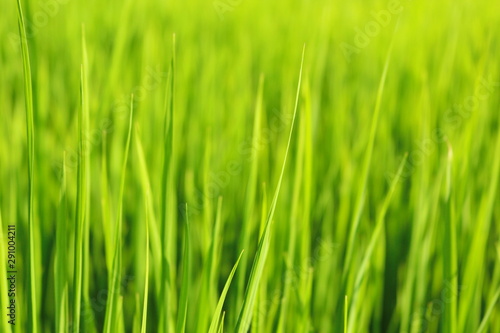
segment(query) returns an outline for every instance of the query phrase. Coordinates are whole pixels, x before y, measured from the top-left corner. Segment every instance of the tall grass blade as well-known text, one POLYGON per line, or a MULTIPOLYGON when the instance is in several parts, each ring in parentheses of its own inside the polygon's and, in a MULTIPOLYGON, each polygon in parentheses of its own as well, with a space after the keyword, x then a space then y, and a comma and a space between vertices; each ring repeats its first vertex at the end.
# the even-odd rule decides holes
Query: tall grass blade
POLYGON ((128 132, 126 141, 124 157, 122 165, 118 203, 118 216, 115 227, 114 255, 113 260, 113 267, 109 281, 109 291, 103 332, 108 333, 117 332, 119 322, 120 324, 119 311, 120 300, 124 299, 120 296, 121 288, 120 283, 121 278, 123 261, 122 256, 122 241, 123 219, 123 198, 125 186, 126 172, 132 132, 133 108, 133 94, 130 100, 130 111, 128 127, 128 132))
POLYGON ((364 204, 364 199, 366 195, 366 191, 367 183, 377 131, 383 94, 389 66, 394 42, 396 29, 395 28, 387 54, 377 93, 373 116, 371 124, 368 142, 362 166, 358 194, 356 200, 354 217, 352 221, 347 243, 347 248, 343 274, 346 279, 351 263, 354 248, 356 244, 356 237, 364 204))
POLYGON ((188 311, 188 299, 190 283, 191 281, 190 277, 191 273, 191 250, 190 231, 188 215, 188 209, 186 203, 186 219, 184 239, 183 269, 182 281, 178 311, 178 315, 176 329, 176 333, 184 333, 186 329, 186 323, 188 311))
POLYGON ((155 274, 155 280, 158 295, 160 291, 161 258, 162 256, 161 239, 152 200, 153 196, 153 191, 152 193, 150 178, 142 144, 139 133, 136 126, 135 141, 139 167, 139 171, 140 182, 144 195, 147 199, 146 205, 147 203, 148 228, 151 232, 148 231, 150 238, 152 250, 152 255, 153 267, 155 274))
POLYGON ((62 179, 57 219, 56 240, 56 250, 54 266, 55 299, 56 319, 56 332, 61 333, 65 332, 68 324, 68 296, 69 288, 68 284, 69 278, 67 267, 68 266, 67 249, 67 240, 68 236, 67 231, 67 223, 68 213, 67 209, 66 178, 66 154, 64 154, 63 162, 62 179))
POLYGON ((285 155, 278 182, 266 221, 266 225, 263 233, 260 239, 252 267, 248 284, 245 294, 244 301, 236 326, 235 331, 239 333, 247 332, 249 326, 251 322, 254 304, 267 255, 269 249, 270 235, 270 230, 283 178, 292 137, 294 125, 298 107, 305 50, 305 46, 304 44, 297 88, 294 111, 285 155))
POLYGON ((224 315, 223 312, 221 318, 221 314, 225 299, 234 275, 241 259, 243 255, 243 250, 239 255, 238 259, 232 269, 223 289, 212 318, 212 321, 208 330, 208 333, 216 333, 221 325, 223 325, 224 315))
POLYGON ((79 138, 77 182, 76 224, 75 224, 74 277, 73 327, 76 333, 80 333, 81 317, 81 311, 84 279, 85 271, 84 273, 85 239, 86 223, 88 208, 87 209, 88 189, 88 181, 87 176, 88 160, 86 156, 88 153, 85 146, 85 137, 88 132, 88 102, 86 89, 87 85, 84 64, 81 64, 80 94, 81 104, 79 109, 78 118, 79 138))
POLYGON ((173 162, 172 154, 173 150, 174 128, 175 85, 175 54, 176 52, 175 33, 172 40, 172 57, 170 67, 170 81, 167 85, 167 93, 165 99, 165 114, 163 146, 163 165, 161 179, 161 197, 160 201, 161 213, 161 242, 162 246, 161 275, 161 291, 160 310, 163 314, 160 318, 160 330, 166 331, 172 329, 173 321, 173 312, 172 305, 175 301, 176 297, 173 286, 176 274, 176 258, 177 230, 175 221, 170 220, 174 215, 175 207, 171 207, 170 203, 172 202, 171 182, 173 162))
POLYGON ((385 216, 390 204, 393 195, 399 182, 407 157, 406 153, 398 169, 396 176, 392 181, 390 188, 384 200, 377 217, 376 225, 359 269, 356 276, 353 293, 351 297, 352 301, 352 308, 349 313, 350 315, 348 323, 348 331, 353 332, 358 331, 355 327, 355 323, 362 308, 362 303, 359 295, 360 293, 361 284, 366 277, 369 266, 372 261, 376 245, 381 237, 384 229, 385 216))
POLYGON ((146 250, 145 257, 146 257, 145 270, 144 301, 143 300, 142 320, 141 329, 141 333, 146 333, 147 321, 148 302, 149 286, 149 202, 151 199, 147 194, 146 199, 146 210, 145 208, 146 216, 145 230, 146 234, 146 247, 145 245, 146 250))
POLYGON ((33 192, 34 194, 34 174, 35 145, 34 122, 34 114, 32 84, 31 69, 25 23, 21 2, 21 0, 17 0, 18 18, 19 33, 21 41, 21 48, 23 61, 24 77, 26 117, 27 140, 28 150, 28 238, 29 242, 28 247, 28 274, 29 288, 26 294, 27 298, 26 301, 28 309, 28 327, 31 333, 38 333, 38 317, 36 279, 34 250, 35 252, 34 234, 35 230, 34 221, 33 192))
POLYGON ((498 289, 490 303, 478 329, 476 333, 480 333, 484 332, 486 328, 487 328, 489 323, 489 319, 493 311, 494 310, 500 296, 500 288, 498 288, 498 289))
MULTIPOLYGON (((259 161, 258 157, 260 152, 257 148, 252 150, 250 175, 248 179, 245 207, 242 230, 240 234, 240 240, 239 244, 241 249, 248 249, 254 218, 255 202, 259 161)), ((260 74, 258 90, 255 106, 255 111, 253 127, 252 142, 252 147, 257 147, 261 136, 261 125, 264 81, 264 75, 260 74)), ((238 299, 236 305, 241 306, 242 302, 247 274, 248 256, 244 256, 242 259, 240 270, 238 275, 237 292, 238 299)))
MULTIPOLYGON (((453 293, 458 292, 458 270, 456 236, 456 217, 454 203, 454 195, 451 195, 452 182, 451 177, 452 173, 453 153, 451 146, 448 143, 448 152, 446 176, 446 181, 444 198, 441 200, 444 212, 443 222, 443 271, 444 277, 453 293)), ((443 318, 443 332, 453 333, 457 331, 457 298, 453 296, 444 311, 443 318)))
POLYGON ((221 233, 222 225, 222 197, 219 197, 218 200, 216 216, 211 236, 211 242, 208 250, 208 254, 203 269, 202 283, 201 288, 198 309, 199 312, 198 317, 197 330, 199 333, 203 333, 207 331, 209 324, 211 310, 212 312, 212 301, 211 303, 213 291, 217 289, 217 284, 216 277, 218 262, 218 255, 222 245, 222 237, 221 233))

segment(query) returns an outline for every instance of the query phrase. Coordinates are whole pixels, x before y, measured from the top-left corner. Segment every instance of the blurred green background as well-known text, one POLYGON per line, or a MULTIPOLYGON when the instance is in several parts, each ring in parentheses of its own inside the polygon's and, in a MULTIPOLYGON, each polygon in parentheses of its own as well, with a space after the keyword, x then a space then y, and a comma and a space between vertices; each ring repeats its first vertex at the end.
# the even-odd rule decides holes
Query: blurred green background
POLYGON ((131 143, 123 196, 122 265, 119 278, 123 309, 112 323, 114 332, 139 332, 145 279, 149 279, 147 332, 177 331, 182 289, 187 287, 187 332, 207 332, 224 284, 241 251, 245 249, 224 305, 224 331, 234 332, 240 314, 257 246, 281 171, 292 121, 303 47, 305 51, 297 114, 281 189, 270 229, 270 245, 252 313, 251 332, 390 332, 500 332, 500 261, 498 188, 500 168, 499 97, 500 2, 491 0, 467 1, 321 1, 275 0, 97 1, 60 0, 22 1, 31 66, 34 107, 34 259, 37 304, 29 305, 28 166, 24 80, 16 1, 2 1, 0 68, 0 203, 4 265, 7 224, 17 225, 18 290, 17 326, 6 325, 6 295, 2 289, 1 332, 29 332, 35 330, 27 308, 33 306, 39 332, 66 332, 75 318, 74 254, 80 252, 84 255, 81 332, 102 332, 109 301, 116 222, 120 215, 120 184, 132 93, 134 110, 131 143), (83 248, 74 243, 77 224, 77 175, 82 163, 88 163, 88 201, 83 248), (85 62, 89 120, 82 143, 86 154, 79 154, 80 66, 85 62), (60 277, 67 282, 67 296, 58 295, 56 256, 66 250, 67 255, 62 265, 69 269, 60 277), (190 231, 191 270, 186 278, 183 251, 187 202, 190 231), (165 129, 173 90, 173 142, 165 129), (146 223, 150 223, 149 271, 145 272, 146 223), (172 87, 171 61, 175 34, 175 80, 172 87), (66 240, 66 247, 56 246, 56 233, 66 240), (82 30, 88 55, 86 61, 82 49, 82 30), (214 237, 217 215, 220 219, 218 237, 214 237), (65 173, 67 192, 60 194, 65 173), (395 192, 385 201, 393 183, 395 192))

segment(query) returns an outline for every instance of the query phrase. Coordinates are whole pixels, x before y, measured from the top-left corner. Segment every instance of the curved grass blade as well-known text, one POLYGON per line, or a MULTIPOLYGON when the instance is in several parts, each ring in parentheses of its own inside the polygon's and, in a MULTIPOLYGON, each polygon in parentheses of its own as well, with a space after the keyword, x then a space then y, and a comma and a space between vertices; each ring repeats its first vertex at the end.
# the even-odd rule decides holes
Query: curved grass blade
MULTIPOLYGON (((303 181, 305 175, 304 170, 305 142, 306 144, 305 131, 305 121, 301 121, 298 130, 298 147, 296 148, 295 163, 295 168, 291 204, 290 218, 287 243, 288 242, 286 262, 288 266, 287 271, 292 271, 296 258, 296 248, 300 246, 300 240, 298 245, 297 233, 298 221, 301 221, 303 229, 307 227, 304 219, 299 216, 299 212, 303 212, 301 202, 305 201, 302 196, 305 192, 303 181)), ((285 283, 283 287, 283 295, 280 306, 280 310, 278 324, 276 332, 278 333, 282 333, 286 331, 287 322, 290 305, 292 290, 295 286, 292 286, 292 283, 285 283)), ((302 232, 303 236, 307 234, 307 232, 302 232)))
POLYGON ((236 325, 235 331, 239 333, 247 332, 249 326, 251 322, 254 304, 263 271, 269 248, 270 238, 270 230, 282 182, 287 159, 291 143, 298 105, 302 76, 305 49, 305 45, 304 45, 299 75, 294 111, 284 159, 279 179, 267 218, 263 234, 260 239, 257 250, 251 270, 249 282, 246 290, 242 308, 236 325))
MULTIPOLYGON (((250 240, 250 236, 252 233, 251 226, 255 224, 252 221, 252 217, 254 213, 256 190, 257 192, 257 183, 259 155, 259 150, 257 149, 252 150, 250 174, 248 180, 244 216, 242 230, 240 234, 240 240, 239 244, 241 249, 248 249, 250 240)), ((258 91, 256 100, 252 139, 252 146, 257 147, 261 138, 261 126, 263 93, 264 81, 264 75, 260 74, 258 91)), ((244 256, 242 260, 237 282, 237 300, 236 304, 240 307, 244 295, 245 281, 247 274, 248 256, 244 256)))
POLYGON ((211 238, 212 239, 208 250, 208 254, 204 264, 203 271, 202 283, 199 300, 197 327, 197 332, 202 333, 206 332, 209 325, 210 315, 212 308, 212 295, 214 290, 217 290, 216 272, 218 261, 217 257, 222 245, 222 238, 221 234, 222 224, 222 197, 219 196, 217 205, 217 209, 214 227, 213 228, 211 238))
POLYGON ((371 238, 362 262, 357 274, 354 286, 353 296, 351 296, 353 307, 350 312, 350 315, 348 323, 348 331, 353 332, 357 330, 354 327, 357 318, 359 307, 356 305, 361 303, 358 298, 359 296, 358 292, 362 282, 366 276, 367 271, 371 262, 375 247, 384 229, 385 216, 391 200, 404 168, 408 154, 406 154, 401 162, 396 175, 392 181, 390 188, 383 202, 383 204, 378 214, 376 225, 371 238))
MULTIPOLYGON (((151 233, 148 232, 151 241, 152 253, 153 269, 155 272, 155 280, 157 289, 159 289, 160 283, 160 278, 161 270, 160 272, 162 251, 161 244, 161 239, 152 201, 153 194, 152 192, 150 178, 142 144, 138 131, 136 126, 136 132, 135 139, 137 155, 138 159, 140 182, 144 194, 147 199, 147 204, 148 230, 151 229, 151 233)), ((156 291, 159 295, 159 290, 156 291)))
MULTIPOLYGON (((256 310, 254 313, 252 325, 253 330, 258 333, 262 332, 266 332, 266 328, 265 328, 267 312, 265 310, 267 306, 267 286, 264 282, 261 286, 258 294, 256 300, 256 310)), ((259 239, 264 231, 265 226, 267 210, 268 210, 267 203, 267 193, 265 183, 262 183, 262 202, 260 215, 259 232, 259 239)), ((267 276, 263 275, 263 280, 267 276)))
POLYGON ((221 316, 222 308, 228 291, 234 275, 245 250, 243 250, 240 254, 235 264, 232 269, 228 278, 226 282, 220 297, 209 328, 208 333, 216 333, 218 327, 223 325, 225 311, 222 315, 222 319, 221 316))
POLYGON ((486 266, 485 268, 486 261, 483 259, 487 250, 488 238, 490 235, 494 213, 494 209, 498 203, 498 199, 496 199, 496 194, 500 178, 500 133, 498 133, 496 138, 495 149, 492 162, 490 180, 488 186, 485 190, 485 194, 481 200, 478 214, 476 220, 476 224, 474 232, 472 236, 472 241, 464 266, 462 283, 465 287, 460 296, 457 331, 462 332, 470 331, 479 319, 477 314, 480 310, 480 298, 476 296, 480 291, 484 282, 486 266))
POLYGON ((489 323, 489 319, 492 313, 495 308, 496 303, 497 303, 500 296, 500 287, 496 292, 488 307, 486 312, 480 325, 476 333, 482 333, 486 328, 489 323))
POLYGON ((220 322, 220 327, 219 325, 218 333, 223 333, 224 331, 224 326, 225 312, 223 312, 222 315, 220 322))
POLYGON ((354 216, 349 233, 347 245, 346 257, 344 265, 343 280, 345 281, 347 274, 350 270, 350 265, 352 258, 354 248, 356 245, 355 239, 361 218, 361 214, 363 209, 369 172, 375 141, 380 115, 381 103, 391 57, 395 35, 399 21, 397 22, 388 50, 376 97, 374 112, 371 124, 368 143, 362 166, 360 181, 360 188, 356 200, 354 216))

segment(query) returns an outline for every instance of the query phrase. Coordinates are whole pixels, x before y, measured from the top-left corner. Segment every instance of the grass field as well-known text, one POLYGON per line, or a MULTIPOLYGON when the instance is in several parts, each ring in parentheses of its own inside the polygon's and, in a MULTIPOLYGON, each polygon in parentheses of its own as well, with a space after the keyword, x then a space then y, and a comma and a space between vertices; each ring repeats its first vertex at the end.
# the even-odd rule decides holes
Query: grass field
POLYGON ((148 1, 6 0, 2 2, 0 65, 0 333, 126 332, 353 332, 500 332, 500 2, 492 0, 431 1, 221 0, 148 1))

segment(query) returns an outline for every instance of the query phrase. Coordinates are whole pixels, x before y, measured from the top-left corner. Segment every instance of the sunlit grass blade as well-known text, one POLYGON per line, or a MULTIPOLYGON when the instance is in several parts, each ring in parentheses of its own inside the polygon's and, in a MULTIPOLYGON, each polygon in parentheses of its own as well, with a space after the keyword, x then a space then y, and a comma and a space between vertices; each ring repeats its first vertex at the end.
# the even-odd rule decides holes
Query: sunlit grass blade
MULTIPOLYGON (((1 309, 0 313, 3 320, 0 325, 2 332, 11 333, 11 326, 8 322, 10 318, 6 316, 8 315, 7 309, 9 302, 8 296, 8 292, 6 270, 4 269, 4 265, 0 270, 0 303, 1 309)), ((0 258, 8 258, 5 254, 5 249, 7 249, 8 239, 8 234, 4 235, 2 218, 2 214, 0 209, 0 258)))
POLYGON ((494 310, 500 296, 500 288, 498 288, 497 292, 496 292, 487 308, 486 312, 476 333, 481 333, 485 331, 485 330, 488 326, 490 317, 493 311, 494 310))
POLYGON ((105 254, 107 273, 110 274, 112 270, 113 254, 112 248, 114 239, 112 225, 109 221, 112 221, 110 209, 110 195, 108 187, 108 160, 106 151, 107 147, 107 140, 108 136, 106 132, 103 132, 102 150, 101 173, 101 198, 102 220, 102 227, 103 233, 105 254))
POLYGON ((343 319, 344 317, 343 328, 344 328, 343 331, 345 333, 347 333, 348 325, 348 297, 349 296, 345 295, 344 302, 344 314, 343 319))
POLYGON ((132 332, 135 333, 141 333, 142 324, 141 322, 142 318, 141 307, 141 302, 140 298, 139 293, 135 293, 135 309, 133 319, 132 328, 132 332))
POLYGON ((88 190, 88 182, 87 175, 88 161, 85 143, 85 137, 88 132, 88 102, 86 88, 86 72, 83 63, 81 67, 80 92, 81 105, 79 109, 78 116, 79 139, 77 181, 77 192, 76 213, 75 234, 74 267, 74 275, 73 320, 73 328, 76 333, 80 332, 80 325, 84 277, 84 264, 85 248, 84 244, 85 240, 86 223, 88 207, 87 208, 88 190))
POLYGON ((176 251, 177 241, 176 237, 177 233, 176 221, 174 221, 176 207, 172 207, 172 186, 171 182, 173 163, 174 117, 175 95, 175 59, 176 51, 175 33, 172 39, 172 57, 170 65, 170 81, 167 85, 165 100, 164 128, 162 149, 163 157, 163 161, 161 177, 161 188, 160 205, 161 213, 160 226, 162 250, 161 263, 161 279, 160 302, 160 310, 163 315, 159 317, 159 329, 165 331, 173 329, 174 322, 172 305, 176 300, 175 288, 173 288, 176 275, 176 251))
POLYGON ((29 282, 29 288, 26 294, 26 301, 28 309, 28 327, 30 332, 34 333, 38 333, 38 311, 35 264, 35 247, 34 234, 35 230, 34 221, 34 202, 33 198, 34 192, 34 182, 35 172, 34 168, 35 150, 34 117, 32 82, 28 43, 24 18, 21 4, 21 0, 17 0, 18 17, 19 35, 20 35, 22 56, 23 60, 26 116, 27 142, 28 150, 28 242, 28 274, 27 279, 29 282))
POLYGON ((125 187, 126 172, 132 132, 133 106, 133 94, 130 100, 130 111, 128 127, 128 132, 126 141, 125 150, 121 171, 120 186, 118 201, 118 216, 115 227, 114 253, 113 262, 113 266, 111 274, 109 278, 109 291, 107 303, 104 326, 103 332, 107 333, 116 332, 118 328, 119 318, 119 308, 120 300, 122 300, 120 283, 121 278, 123 261, 122 256, 122 248, 123 244, 122 240, 123 220, 123 198, 125 187))
POLYGON ((124 315, 123 311, 124 305, 124 299, 122 295, 120 295, 118 299, 117 314, 117 318, 114 324, 115 327, 114 332, 125 332, 124 325, 124 315))
POLYGON ((222 236, 221 234, 223 225, 222 216, 222 197, 218 198, 216 217, 211 236, 211 241, 206 260, 204 264, 201 288, 198 309, 198 316, 197 331, 201 333, 206 331, 208 328, 212 306, 211 298, 217 288, 216 274, 219 260, 218 257, 222 244, 222 236))
MULTIPOLYGON (((249 238, 252 232, 252 227, 255 225, 254 220, 254 212, 257 183, 259 160, 259 149, 252 149, 250 176, 248 178, 244 216, 242 230, 240 234, 240 240, 239 245, 241 249, 248 249, 249 245, 249 238)), ((260 74, 259 83, 255 107, 252 140, 252 146, 257 147, 261 138, 261 126, 264 80, 264 75, 260 74)), ((244 256, 242 259, 241 265, 237 281, 237 306, 241 306, 244 294, 247 275, 248 256, 244 256)))
POLYGON ((224 331, 224 326, 225 312, 223 312, 222 315, 220 322, 219 328, 217 332, 218 333, 223 333, 224 331))
POLYGON ((408 1, 404 3, 312 1, 252 1, 242 4, 229 0, 87 2, 85 6, 65 1, 4 1, 0 33, 6 40, 0 52, 0 255, 0 333, 176 333, 249 333, 328 332, 421 333, 500 332, 500 112, 500 33, 500 0, 457 1, 408 1), (440 20, 423 20, 428 12, 438 13, 440 20), (15 243, 8 234, 16 227, 15 243), (8 323, 15 311, 15 326, 8 323))
MULTIPOLYGON (((451 194, 452 178, 453 150, 448 143, 447 165, 446 172, 446 179, 444 192, 444 197, 442 201, 444 220, 442 231, 443 229, 443 272, 445 280, 454 294, 458 291, 458 266, 457 257, 456 222, 455 204, 454 202, 455 196, 451 194)), ((452 297, 443 314, 443 332, 453 333, 457 331, 457 297, 452 297)))
POLYGON ((362 303, 360 300, 360 289, 362 281, 366 280, 367 272, 372 261, 376 245, 381 237, 384 229, 385 216, 390 204, 393 195, 399 182, 408 155, 406 154, 401 162, 396 175, 392 181, 390 188, 377 215, 376 225, 360 266, 357 272, 356 279, 354 285, 354 289, 351 294, 352 304, 349 314, 350 315, 347 327, 348 332, 353 332, 357 331, 356 324, 355 323, 362 309, 362 303))
POLYGON ((495 204, 498 200, 496 194, 500 178, 500 133, 497 134, 494 153, 492 156, 491 172, 488 187, 485 189, 476 218, 476 223, 472 240, 465 263, 462 284, 465 288, 461 293, 459 301, 458 323, 457 327, 459 331, 466 331, 475 329, 479 323, 480 299, 478 295, 481 291, 484 279, 485 265, 485 255, 487 248, 487 241, 490 231, 495 204))
POLYGON ((184 251, 182 264, 183 266, 182 283, 181 287, 179 303, 176 330, 177 333, 184 333, 186 329, 186 323, 188 312, 188 299, 191 280, 190 276, 191 274, 191 250, 190 231, 188 215, 188 209, 186 203, 186 215, 184 239, 184 251))
POLYGON ((145 255, 146 259, 145 266, 145 274, 144 297, 142 313, 141 333, 146 333, 147 321, 148 302, 149 286, 149 211, 149 201, 152 199, 148 196, 146 196, 146 219, 145 223, 146 241, 145 247, 146 251, 145 255))
POLYGON ((270 236, 271 230, 270 230, 273 219, 282 182, 289 150, 292 138, 294 125, 298 107, 305 50, 305 46, 304 44, 297 88, 294 111, 285 154, 278 182, 266 221, 266 225, 263 233, 260 239, 252 267, 249 280, 244 299, 242 308, 236 326, 235 331, 239 333, 247 332, 249 326, 251 322, 254 306, 254 302, 257 295, 258 289, 269 249, 270 236))
MULTIPOLYGON (((301 125, 301 130, 304 142, 303 175, 303 198, 302 202, 303 206, 302 211, 298 216, 301 221, 299 225, 298 249, 299 253, 300 266, 307 270, 312 269, 316 270, 311 263, 311 259, 319 255, 311 252, 312 236, 314 228, 311 219, 314 211, 311 209, 313 205, 314 185, 316 176, 313 170, 315 157, 314 152, 313 110, 312 92, 309 75, 306 78, 303 91, 304 116, 301 125)), ((310 325, 313 298, 312 291, 312 286, 314 283, 314 278, 316 274, 311 272, 311 274, 306 274, 307 278, 303 278, 299 279, 300 297, 308 301, 303 306, 303 310, 304 320, 308 322, 307 325, 310 325)), ((308 327, 303 329, 309 330, 308 327)))
POLYGON ((219 327, 223 325, 224 317, 224 313, 222 313, 222 318, 221 315, 222 310, 226 297, 226 296, 239 263, 243 255, 243 251, 242 251, 231 271, 229 276, 226 282, 218 302, 214 313, 212 319, 210 326, 207 333, 216 333, 219 327))
POLYGON ((82 328, 84 332, 95 333, 95 323, 93 314, 91 308, 89 293, 90 267, 90 199, 91 177, 90 172, 91 168, 90 163, 90 150, 88 146, 88 136, 90 125, 89 115, 90 113, 90 104, 88 82, 88 61, 85 28, 82 23, 82 35, 81 42, 82 54, 83 88, 82 107, 86 109, 83 110, 83 124, 85 124, 81 153, 82 163, 84 167, 83 172, 84 181, 86 182, 84 195, 86 196, 84 209, 86 210, 85 213, 83 232, 83 248, 82 265, 83 269, 82 284, 82 295, 85 317, 82 328))
MULTIPOLYGON (((418 186, 413 187, 416 200, 415 204, 416 208, 412 218, 410 247, 408 257, 408 266, 404 283, 402 294, 399 298, 401 303, 401 330, 408 330, 415 329, 416 324, 411 323, 411 318, 414 314, 417 306, 425 302, 426 294, 426 290, 429 285, 429 280, 424 278, 430 259, 430 254, 432 250, 428 243, 433 241, 434 228, 431 227, 433 222, 432 219, 439 206, 442 183, 442 174, 438 175, 435 180, 432 180, 432 169, 431 171, 432 156, 424 156, 421 167, 415 175, 414 181, 418 186), (415 326, 410 329, 410 325, 415 326)), ((426 110, 422 117, 425 120, 422 125, 420 136, 421 140, 426 140, 430 135, 432 128, 429 120, 432 107, 429 97, 429 83, 424 75, 423 87, 420 93, 419 99, 423 109, 426 110)), ((406 168, 404 176, 408 177, 408 171, 406 168)), ((407 164, 411 167, 411 163, 407 164)))
MULTIPOLYGON (((291 272, 295 264, 296 256, 296 248, 301 245, 297 245, 297 232, 299 220, 304 224, 303 228, 307 227, 299 213, 303 208, 301 205, 303 190, 304 166, 305 144, 305 121, 304 117, 301 117, 301 122, 299 123, 298 144, 295 160, 295 172, 293 182, 293 189, 290 216, 290 221, 288 224, 288 236, 287 261, 289 266, 286 270, 286 272, 291 272)), ((280 307, 280 314, 277 329, 277 333, 282 333, 286 331, 286 325, 291 297, 291 289, 298 286, 292 286, 292 283, 285 283, 283 287, 283 295, 280 307)))
POLYGON ((352 220, 347 242, 347 247, 343 273, 344 281, 347 277, 347 273, 351 272, 350 267, 353 253, 356 242, 356 237, 361 217, 361 213, 363 209, 366 192, 367 183, 377 131, 383 94, 392 52, 396 30, 395 29, 388 49, 382 74, 380 80, 377 92, 373 116, 370 127, 369 137, 366 150, 363 161, 359 183, 358 193, 356 200, 353 220, 352 220))
MULTIPOLYGON (((267 287, 266 283, 262 283, 260 286, 258 295, 257 295, 255 308, 252 325, 253 330, 257 333, 264 332, 266 331, 265 326, 267 313, 266 308, 268 305, 268 298, 267 287)), ((261 237, 265 229, 266 224, 266 220, 268 208, 266 185, 262 183, 262 205, 260 214, 259 233, 259 238, 261 237)), ((265 271, 262 278, 266 280, 266 273, 265 271)))
POLYGON ((155 213, 152 200, 153 194, 151 187, 150 179, 143 148, 138 129, 136 128, 136 132, 135 139, 137 156, 138 158, 140 182, 144 195, 147 199, 146 205, 147 203, 148 229, 152 232, 147 231, 151 239, 152 255, 153 267, 155 274, 155 279, 158 296, 160 292, 161 257, 162 255, 161 241, 155 213))
POLYGON ((67 331, 69 317, 68 316, 68 299, 69 285, 68 287, 69 276, 67 268, 68 264, 67 251, 67 219, 68 219, 66 186, 66 154, 64 154, 62 176, 62 180, 57 218, 56 241, 56 250, 54 266, 55 299, 56 319, 56 332, 62 333, 67 331))

